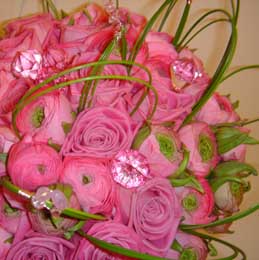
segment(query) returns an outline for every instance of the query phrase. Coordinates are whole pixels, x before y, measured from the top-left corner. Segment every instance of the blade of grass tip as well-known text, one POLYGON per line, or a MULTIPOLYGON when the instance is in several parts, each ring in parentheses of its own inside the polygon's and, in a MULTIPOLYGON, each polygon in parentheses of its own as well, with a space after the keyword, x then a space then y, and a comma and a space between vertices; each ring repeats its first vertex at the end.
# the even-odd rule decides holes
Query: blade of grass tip
POLYGON ((159 27, 158 31, 161 32, 169 16, 169 15, 172 11, 174 7, 177 2, 177 0, 172 0, 172 1, 167 10, 166 11, 165 15, 164 15, 159 27))
POLYGON ((221 18, 223 19, 218 19, 211 22, 207 24, 200 29, 195 33, 188 39, 187 40, 185 43, 181 43, 180 48, 181 49, 178 49, 179 52, 187 46, 197 35, 210 26, 216 23, 221 22, 231 22, 230 20, 226 19, 221 18))
POLYGON ((55 17, 58 21, 59 20, 61 19, 61 16, 58 10, 55 5, 52 1, 53 0, 46 0, 55 17))
POLYGON ((187 0, 186 3, 182 16, 174 37, 172 42, 176 49, 178 48, 178 43, 183 31, 187 21, 189 14, 192 1, 193 0, 187 0))

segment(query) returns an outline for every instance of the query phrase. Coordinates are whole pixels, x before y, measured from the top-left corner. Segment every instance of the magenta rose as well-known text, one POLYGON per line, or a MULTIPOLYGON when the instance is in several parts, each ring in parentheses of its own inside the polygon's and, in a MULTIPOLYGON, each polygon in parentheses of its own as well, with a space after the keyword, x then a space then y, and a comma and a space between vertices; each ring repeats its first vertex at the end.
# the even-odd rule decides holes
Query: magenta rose
POLYGON ((165 127, 153 126, 151 133, 140 146, 139 151, 141 153, 147 158, 151 172, 156 176, 165 177, 172 175, 178 168, 183 156, 179 149, 181 144, 176 135, 171 129, 165 127))
POLYGON ((64 161, 62 174, 60 178, 61 182, 67 184, 71 185, 74 191, 77 195, 78 200, 82 208, 86 211, 93 213, 101 213, 111 215, 114 205, 116 195, 114 187, 114 184, 108 169, 105 165, 100 162, 88 158, 78 157, 66 157, 64 161))
POLYGON ((204 177, 208 175, 211 169, 213 169, 217 164, 219 160, 219 157, 217 153, 216 139, 214 134, 210 128, 206 123, 199 122, 195 122, 187 125, 181 128, 179 132, 179 137, 181 141, 186 147, 186 148, 190 153, 190 157, 188 165, 188 169, 194 172, 195 175, 199 177, 204 177))
POLYGON ((211 222, 215 219, 212 213, 214 206, 214 198, 213 193, 209 185, 207 179, 199 178, 198 180, 203 189, 204 193, 199 192, 194 188, 185 186, 176 188, 176 193, 178 198, 181 203, 183 210, 183 214, 184 218, 183 223, 188 224, 206 224, 211 222))
POLYGON ((12 240, 12 234, 7 231, 0 225, 0 259, 7 259, 5 258, 11 246, 12 240))
POLYGON ((29 134, 33 136, 35 141, 40 142, 46 142, 50 141, 61 145, 65 138, 65 127, 72 124, 73 120, 72 112, 72 108, 69 102, 66 97, 62 94, 56 92, 50 95, 45 95, 33 102, 24 107, 18 115, 16 120, 19 131, 23 134, 29 134))
POLYGON ((46 186, 57 182, 59 177, 62 166, 62 162, 60 157, 58 153, 52 148, 46 144, 38 143, 34 142, 28 135, 20 142, 12 146, 8 158, 7 169, 13 183, 21 188, 30 190, 32 191, 36 189, 41 186, 46 186))
POLYGON ((127 113, 114 108, 106 107, 96 107, 98 108, 87 109, 80 113, 74 123, 71 131, 67 136, 61 150, 61 154, 65 156, 81 156, 105 159, 109 159, 116 155, 119 151, 129 149, 131 146, 136 129, 136 127, 127 113))
POLYGON ((12 259, 20 260, 24 259, 28 260, 37 259, 54 260, 52 259, 61 260, 68 260, 73 251, 75 246, 70 242, 66 240, 57 237, 53 237, 38 233, 31 232, 27 234, 26 239, 12 245, 7 255, 6 260, 14 260, 12 259))
MULTIPOLYGON (((143 252, 143 246, 140 237, 130 228, 120 223, 110 221, 107 221, 94 224, 87 233, 92 236, 97 238, 124 248, 133 250, 143 252)), ((85 239, 82 239, 78 247, 73 259, 83 260, 84 259, 98 260, 103 259, 109 260, 118 259, 127 259, 121 256, 113 254, 109 254, 108 251, 104 251, 96 247, 85 239)))
POLYGON ((175 236, 181 217, 181 208, 177 197, 175 191, 166 179, 159 178, 155 178, 145 183, 135 191, 132 197, 131 208, 131 213, 129 221, 129 226, 134 228, 134 229, 144 243, 146 252, 156 255, 165 256, 170 248, 175 236))

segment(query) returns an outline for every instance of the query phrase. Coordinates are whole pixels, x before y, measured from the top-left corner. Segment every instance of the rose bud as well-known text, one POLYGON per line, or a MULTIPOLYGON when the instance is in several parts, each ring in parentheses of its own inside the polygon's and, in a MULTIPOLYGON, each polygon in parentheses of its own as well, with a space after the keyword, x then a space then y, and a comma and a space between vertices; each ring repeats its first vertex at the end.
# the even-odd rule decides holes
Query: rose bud
MULTIPOLYGON (((71 218, 64 217, 52 215, 52 218, 49 213, 49 212, 45 210, 40 210, 32 209, 28 213, 29 218, 32 226, 32 229, 38 232, 43 233, 48 235, 61 236, 71 227, 75 225, 77 221, 75 219, 71 218)), ((57 185, 53 185, 50 187, 52 191, 53 190, 57 189, 64 193, 65 197, 67 200, 67 207, 75 209, 80 209, 80 206, 76 196, 69 185, 65 185, 59 184, 57 185)))
POLYGON ((165 256, 171 245, 175 237, 176 231, 177 231, 181 216, 181 208, 178 200, 175 191, 167 180, 162 178, 154 178, 146 183, 138 188, 137 188, 132 197, 131 208, 131 213, 128 226, 133 227, 137 234, 139 235, 145 246, 145 251, 148 253, 161 256, 165 256))
POLYGON ((52 148, 46 144, 38 143, 34 142, 28 135, 20 142, 12 146, 9 154, 7 166, 8 172, 11 178, 13 183, 21 188, 26 189, 32 191, 36 189, 41 186, 47 186, 57 182, 59 177, 62 166, 62 162, 60 157, 58 153, 52 148))
POLYGON ((61 182, 67 184, 71 185, 75 193, 81 206, 85 211, 93 213, 102 213, 106 215, 111 215, 114 206, 116 194, 115 192, 113 180, 112 179, 108 168, 102 163, 92 159, 81 157, 66 157, 63 164, 63 170, 60 178, 61 182))
POLYGON ((6 260, 21 259, 40 259, 51 260, 55 259, 62 260, 69 260, 75 246, 70 242, 66 240, 56 237, 49 236, 39 233, 30 232, 26 234, 26 238, 12 245, 7 255, 6 260))
POLYGON ((120 151, 130 149, 136 129, 136 125, 132 121, 127 113, 118 109, 107 107, 96 107, 98 108, 87 109, 80 113, 74 123, 71 131, 67 136, 62 147, 61 152, 62 156, 80 156, 104 159, 110 159, 120 151))
POLYGON ((207 180, 202 178, 198 179, 203 189, 203 193, 199 192, 194 188, 185 186, 176 188, 176 193, 178 198, 181 203, 183 210, 183 214, 184 218, 183 223, 188 224, 206 224, 211 222, 215 219, 212 217, 212 213, 214 206, 214 200, 213 193, 209 185, 207 180))
MULTIPOLYGON (((94 224, 86 234, 93 236, 97 238, 124 248, 134 250, 139 252, 143 252, 143 248, 142 243, 140 238, 131 228, 120 223, 109 221, 105 221, 107 222, 102 222, 94 224)), ((109 260, 116 259, 125 259, 119 255, 112 254, 110 255, 108 251, 104 251, 95 246, 86 239, 82 239, 78 247, 73 259, 105 259, 109 260)))
POLYGON ((151 172, 156 175, 162 177, 166 177, 174 173, 178 169, 179 165, 183 158, 182 154, 180 152, 180 146, 181 144, 174 132, 166 127, 154 126, 152 129, 151 133, 144 141, 139 148, 139 152, 143 154, 147 158, 151 172))
POLYGON ((199 122, 195 122, 187 125, 180 129, 179 133, 179 137, 182 142, 186 147, 186 149, 190 151, 190 155, 189 162, 187 168, 194 172, 195 176, 202 177, 206 177, 210 172, 210 170, 214 168, 217 164, 219 160, 219 157, 217 153, 217 149, 216 140, 215 136, 212 131, 206 123, 199 122))
POLYGON ((13 238, 12 234, 7 231, 0 225, 0 259, 6 259, 6 256, 11 246, 13 238))
POLYGON ((58 92, 56 92, 49 95, 42 96, 36 100, 24 107, 18 115, 16 119, 17 126, 19 131, 23 134, 29 134, 33 136, 35 141, 39 142, 43 142, 47 143, 49 141, 53 142, 53 143, 62 145, 65 138, 66 132, 66 126, 72 124, 73 120, 72 112, 72 108, 69 102, 65 96, 58 92))

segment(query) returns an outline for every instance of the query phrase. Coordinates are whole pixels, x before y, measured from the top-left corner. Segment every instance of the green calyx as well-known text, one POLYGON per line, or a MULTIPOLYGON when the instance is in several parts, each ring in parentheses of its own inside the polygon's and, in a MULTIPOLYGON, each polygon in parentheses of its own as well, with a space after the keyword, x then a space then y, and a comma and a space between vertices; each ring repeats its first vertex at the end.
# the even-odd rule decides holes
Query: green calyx
POLYGON ((18 210, 14 208, 11 207, 8 203, 4 203, 3 208, 5 215, 10 216, 14 216, 19 214, 18 210))
POLYGON ((187 248, 183 250, 181 254, 179 259, 182 260, 198 260, 197 253, 191 248, 187 248))
POLYGON ((169 160, 172 160, 174 154, 176 149, 175 148, 175 144, 173 142, 172 138, 164 134, 158 133, 157 135, 156 133, 156 138, 159 144, 161 153, 169 160))
POLYGON ((243 192, 243 185, 240 183, 235 182, 231 182, 230 185, 230 190, 233 196, 238 197, 242 196, 243 192))
POLYGON ((31 120, 32 122, 33 127, 37 128, 41 127, 42 123, 45 118, 44 109, 43 107, 36 107, 34 111, 33 112, 31 120))
POLYGON ((213 148, 214 148, 211 140, 208 136, 204 135, 201 134, 199 137, 199 144, 198 146, 199 152, 203 162, 207 162, 211 160, 213 156, 213 148))
POLYGON ((193 210, 197 209, 198 205, 198 202, 196 196, 194 194, 190 194, 186 196, 182 201, 182 206, 188 211, 195 211, 193 210))

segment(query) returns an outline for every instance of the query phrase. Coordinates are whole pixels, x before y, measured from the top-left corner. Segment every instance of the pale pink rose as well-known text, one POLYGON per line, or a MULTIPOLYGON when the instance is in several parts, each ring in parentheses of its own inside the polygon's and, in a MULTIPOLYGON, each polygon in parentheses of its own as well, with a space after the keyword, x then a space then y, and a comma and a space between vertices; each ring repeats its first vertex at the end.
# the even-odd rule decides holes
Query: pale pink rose
POLYGON ((19 260, 26 259, 37 259, 54 260, 52 259, 61 260, 68 260, 73 251, 75 246, 70 242, 66 240, 57 237, 53 237, 38 233, 31 232, 27 234, 26 239, 12 245, 7 255, 6 260, 11 260, 15 259, 19 260))
MULTIPOLYGON (((107 221, 94 224, 87 233, 87 234, 97 238, 124 248, 134 250, 139 252, 143 252, 143 245, 139 236, 130 228, 120 223, 110 221, 107 221)), ((82 239, 78 247, 73 259, 83 260, 86 259, 97 260, 104 259, 108 260, 123 259, 129 259, 120 255, 112 254, 110 255, 108 251, 104 251, 96 247, 85 239, 82 239)))
POLYGON ((14 145, 13 145, 9 153, 7 168, 9 174, 11 178, 13 183, 21 188, 27 189, 32 191, 36 189, 41 186, 46 186, 57 182, 58 180, 62 164, 61 158, 55 150, 49 146, 45 144, 34 142, 29 136, 22 139, 24 140, 14 145))
POLYGON ((11 246, 12 240, 12 234, 7 231, 0 225, 0 259, 7 259, 5 258, 11 246))
POLYGON ((87 158, 73 157, 66 157, 64 161, 62 174, 60 178, 61 182, 67 184, 71 185, 76 195, 81 206, 85 211, 93 213, 102 213, 107 215, 111 215, 114 206, 116 195, 113 181, 110 174, 108 167, 102 163, 92 159, 87 158))
POLYGON ((206 123, 199 122, 195 122, 185 126, 181 128, 178 134, 181 141, 186 147, 186 149, 190 152, 190 156, 188 165, 188 169, 194 172, 195 176, 203 177, 207 176, 210 172, 210 170, 214 168, 219 161, 219 157, 217 153, 216 139, 214 134, 210 128, 206 123))
POLYGON ((67 136, 61 150, 61 154, 65 156, 80 156, 105 159, 109 159, 116 155, 119 151, 129 149, 131 146, 136 130, 136 126, 127 113, 122 110, 119 110, 115 108, 105 107, 96 107, 98 108, 87 109, 80 113, 74 123, 71 131, 67 136))
POLYGON ((148 159, 149 165, 151 171, 154 175, 162 177, 167 177, 173 174, 178 168, 181 161, 183 157, 180 151, 181 147, 181 144, 173 130, 165 127, 157 126, 153 126, 151 133, 145 140, 139 148, 139 152, 143 154, 148 159))
POLYGON ((205 122, 210 125, 229 122, 234 122, 239 120, 239 116, 238 115, 235 111, 229 99, 225 96, 220 95, 219 93, 215 92, 214 94, 202 108, 198 113, 196 117, 197 120, 205 122))
POLYGON ((66 134, 64 130, 64 127, 73 123, 72 108, 69 102, 65 96, 58 92, 56 92, 49 95, 45 95, 41 97, 24 107, 18 115, 16 120, 17 126, 22 135, 28 134, 32 135, 35 141, 47 143, 50 139, 54 143, 62 145, 64 141, 66 134))
POLYGON ((211 215, 214 207, 214 198, 213 193, 209 185, 207 179, 199 178, 198 180, 204 191, 204 193, 199 192, 194 188, 186 186, 176 188, 176 193, 178 198, 181 203, 183 210, 183 214, 184 218, 183 223, 188 224, 206 224, 212 222, 215 218, 211 215))
POLYGON ((134 228, 134 229, 144 243, 146 252, 155 255, 165 256, 170 248, 173 241, 180 222, 181 214, 181 208, 174 189, 166 179, 159 178, 155 178, 145 183, 135 191, 132 197, 131 208, 131 213, 129 222, 129 226, 134 228))

